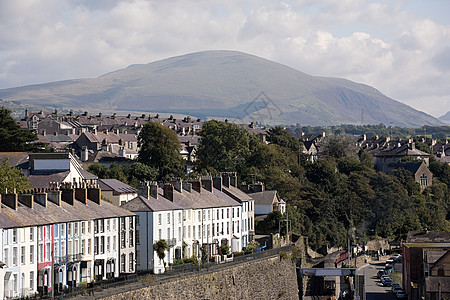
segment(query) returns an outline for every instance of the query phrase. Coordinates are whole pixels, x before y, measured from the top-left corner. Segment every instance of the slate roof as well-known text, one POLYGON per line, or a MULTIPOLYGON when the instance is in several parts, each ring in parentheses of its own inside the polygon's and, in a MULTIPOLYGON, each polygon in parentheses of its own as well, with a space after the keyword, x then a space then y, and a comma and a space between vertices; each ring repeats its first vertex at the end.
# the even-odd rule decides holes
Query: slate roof
POLYGON ((415 174, 424 162, 420 161, 422 162, 401 162, 397 163, 397 167, 399 168, 403 168, 403 169, 407 170, 413 174, 415 174))
POLYGON ((134 215, 135 214, 105 201, 102 201, 100 205, 90 200, 88 200, 86 205, 76 199, 73 206, 61 200, 61 207, 47 199, 47 205, 46 207, 36 202, 33 203, 33 209, 19 202, 17 210, 12 209, 4 205, 1 206, 1 213, 9 217, 11 221, 22 226, 31 226, 42 225, 66 222, 86 220, 128 216, 134 215))
POLYGON ((17 167, 24 168, 21 166, 28 166, 28 153, 26 152, 0 152, 0 160, 7 158, 9 163, 12 167, 17 167))
POLYGON ((146 212, 144 211, 151 212, 174 210, 179 210, 183 208, 176 204, 165 198, 161 197, 156 198, 152 197, 147 198, 141 195, 123 204, 121 207, 130 211, 137 212, 146 212))
POLYGON ((379 156, 383 157, 388 156, 429 156, 431 155, 427 153, 410 146, 409 144, 404 144, 404 145, 387 150, 381 151, 375 153, 374 156, 379 156))
POLYGON ((277 192, 276 190, 270 190, 268 191, 264 191, 250 194, 251 196, 254 200, 255 205, 272 205, 275 201, 275 199, 277 192))
POLYGON ((411 243, 450 243, 450 232, 436 231, 430 231, 426 232, 422 231, 409 231, 407 237, 406 242, 411 243))
POLYGON ((238 201, 246 201, 253 200, 253 199, 250 195, 245 193, 239 189, 232 186, 228 187, 223 186, 222 189, 224 192, 238 201))
POLYGON ((32 174, 28 176, 29 181, 31 184, 33 188, 48 188, 49 186, 49 182, 60 182, 64 181, 67 177, 69 175, 70 171, 65 171, 57 172, 49 170, 51 171, 38 172, 36 171, 32 174))
POLYGON ((98 179, 98 183, 100 188, 105 191, 114 191, 120 193, 137 193, 137 189, 126 184, 116 179, 98 179))

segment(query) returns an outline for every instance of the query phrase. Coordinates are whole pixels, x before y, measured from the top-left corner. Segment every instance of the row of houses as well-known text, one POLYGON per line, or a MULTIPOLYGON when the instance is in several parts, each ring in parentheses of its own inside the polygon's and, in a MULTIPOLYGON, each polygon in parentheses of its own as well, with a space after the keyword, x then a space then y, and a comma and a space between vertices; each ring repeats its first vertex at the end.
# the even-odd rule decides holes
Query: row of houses
POLYGON ((97 186, 89 186, 67 183, 61 185, 54 183, 51 189, 37 189, 19 193, 1 194, 0 226, 1 254, 0 289, 4 298, 28 297, 38 293, 42 296, 61 294, 64 290, 76 286, 82 282, 89 283, 93 281, 107 280, 121 275, 135 272, 135 214, 101 199, 101 189, 97 186))

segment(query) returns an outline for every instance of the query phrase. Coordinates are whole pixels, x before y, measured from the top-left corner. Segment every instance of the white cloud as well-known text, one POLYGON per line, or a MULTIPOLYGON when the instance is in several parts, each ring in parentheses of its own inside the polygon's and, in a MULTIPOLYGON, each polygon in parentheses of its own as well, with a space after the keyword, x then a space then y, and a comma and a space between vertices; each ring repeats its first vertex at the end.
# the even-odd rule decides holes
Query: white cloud
POLYGON ((94 77, 135 63, 146 63, 176 55, 210 49, 233 49, 257 55, 280 62, 312 75, 337 76, 372 85, 389 96, 438 116, 444 110, 450 110, 449 101, 450 89, 448 85, 450 66, 448 53, 450 36, 450 26, 416 15, 409 10, 406 2, 386 0, 373 1, 337 0, 296 0, 282 2, 262 1, 212 1, 176 0, 168 1, 124 0, 91 1, 85 0, 17 0, 0 2, 0 88, 82 77, 94 77), (430 105, 421 105, 427 100, 430 105))

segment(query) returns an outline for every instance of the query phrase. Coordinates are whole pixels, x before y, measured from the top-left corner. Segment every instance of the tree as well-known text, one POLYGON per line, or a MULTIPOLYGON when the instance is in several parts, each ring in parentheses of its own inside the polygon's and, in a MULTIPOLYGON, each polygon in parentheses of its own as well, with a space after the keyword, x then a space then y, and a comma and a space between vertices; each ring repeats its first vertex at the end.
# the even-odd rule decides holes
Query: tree
POLYGON ((199 134, 202 137, 196 155, 196 167, 198 171, 204 170, 221 171, 236 171, 240 174, 243 174, 246 167, 246 163, 250 153, 249 145, 250 141, 250 134, 244 129, 235 124, 212 120, 204 123, 202 129, 199 134))
POLYGON ((161 179, 171 177, 181 177, 184 175, 185 165, 184 161, 180 153, 181 145, 176 134, 170 129, 155 122, 149 122, 144 125, 138 137, 138 145, 140 149, 138 156, 138 162, 145 164, 157 170, 159 175, 157 179, 161 179))
POLYGON ((13 190, 21 191, 30 188, 31 186, 27 178, 20 169, 11 167, 9 163, 7 158, 4 158, 0 163, 0 192, 3 193, 9 192, 13 192, 13 190))
POLYGON ((268 141, 273 144, 276 144, 282 147, 287 148, 296 153, 300 151, 301 144, 299 140, 293 136, 285 129, 283 127, 277 126, 278 127, 271 128, 268 132, 268 141))
POLYGON ((12 151, 19 152, 35 152, 45 145, 41 143, 33 143, 37 138, 36 134, 26 129, 22 129, 14 120, 11 115, 11 111, 1 106, 0 111, 0 152, 8 152, 12 151))
POLYGON ((347 135, 335 135, 337 136, 332 136, 325 138, 321 146, 323 154, 326 156, 337 158, 337 159, 346 157, 347 158, 357 158, 358 149, 356 145, 356 141, 354 137, 347 135))
POLYGON ((166 268, 166 264, 164 260, 166 255, 165 251, 169 250, 169 247, 165 239, 160 239, 160 240, 156 242, 153 246, 154 250, 159 258, 163 262, 164 268, 166 268))

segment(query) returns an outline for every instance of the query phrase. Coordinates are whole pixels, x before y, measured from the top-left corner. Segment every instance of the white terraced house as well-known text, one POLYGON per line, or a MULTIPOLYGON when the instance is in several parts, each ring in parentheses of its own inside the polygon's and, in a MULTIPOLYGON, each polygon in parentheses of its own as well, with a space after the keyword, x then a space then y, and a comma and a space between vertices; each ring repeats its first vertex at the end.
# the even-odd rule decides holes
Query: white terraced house
POLYGON ((213 186, 213 178, 208 176, 201 179, 187 182, 175 180, 159 188, 155 183, 148 183, 142 187, 142 195, 122 205, 122 207, 135 213, 138 217, 136 232, 137 236, 137 271, 152 271, 157 274, 165 271, 163 263, 158 257, 152 245, 161 239, 168 241, 169 249, 166 253, 165 264, 172 263, 175 259, 186 258, 195 255, 197 259, 202 259, 202 253, 207 255, 206 259, 211 258, 220 259, 220 245, 228 245, 233 252, 240 251, 248 244, 248 213, 242 213, 248 211, 248 199, 242 199, 241 204, 222 190, 213 186))

